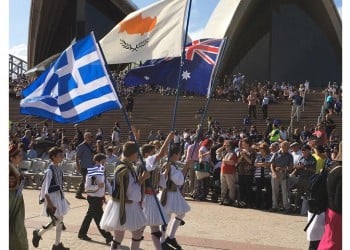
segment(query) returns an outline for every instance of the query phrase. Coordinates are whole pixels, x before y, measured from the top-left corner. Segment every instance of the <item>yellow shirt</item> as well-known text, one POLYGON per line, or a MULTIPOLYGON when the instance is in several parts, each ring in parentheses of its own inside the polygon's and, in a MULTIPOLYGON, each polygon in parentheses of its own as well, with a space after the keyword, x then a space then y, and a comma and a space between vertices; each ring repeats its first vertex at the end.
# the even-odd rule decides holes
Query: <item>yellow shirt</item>
POLYGON ((325 160, 327 159, 322 158, 316 154, 312 154, 312 155, 316 160, 316 172, 314 173, 320 173, 325 163, 325 160))

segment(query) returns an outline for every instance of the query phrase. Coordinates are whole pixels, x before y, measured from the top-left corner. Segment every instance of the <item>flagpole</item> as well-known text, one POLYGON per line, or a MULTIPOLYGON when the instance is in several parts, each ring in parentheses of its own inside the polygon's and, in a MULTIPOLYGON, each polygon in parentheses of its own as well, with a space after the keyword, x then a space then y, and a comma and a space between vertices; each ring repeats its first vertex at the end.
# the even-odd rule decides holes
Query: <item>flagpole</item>
POLYGON ((189 0, 188 11, 186 23, 185 34, 183 46, 183 48, 181 56, 179 72, 178 76, 177 89, 176 94, 175 103, 173 111, 172 130, 173 132, 175 129, 175 124, 177 109, 179 96, 181 72, 182 72, 184 62, 183 61, 184 56, 185 54, 185 50, 187 42, 188 31, 190 15, 191 11, 192 0, 189 0))
MULTIPOLYGON (((147 171, 146 169, 144 160, 140 151, 140 148, 137 142, 136 137, 132 129, 131 123, 129 119, 126 111, 124 105, 121 104, 124 117, 126 121, 128 127, 131 132, 131 138, 135 143, 138 151, 137 151, 140 158, 141 163, 143 171, 147 171)), ((119 96, 119 94, 116 87, 116 84, 112 76, 111 76, 109 68, 107 62, 106 64, 106 59, 102 49, 100 43, 96 41, 104 61, 106 69, 108 73, 111 82, 115 90, 115 92, 119 100, 121 100, 119 96)), ((162 227, 163 231, 165 231, 167 224, 166 222, 159 203, 160 202, 154 190, 152 185, 150 185, 155 201, 156 201, 157 207, 161 216, 163 223, 162 227)), ((152 180, 146 179, 146 183, 152 180)))
POLYGON ((222 60, 222 56, 224 53, 224 52, 226 45, 226 38, 224 38, 221 44, 219 52, 211 78, 207 97, 207 101, 202 115, 201 120, 199 124, 197 133, 195 139, 194 149, 192 151, 190 159, 191 158, 192 158, 194 154, 194 150, 197 144, 198 144, 199 138, 200 132, 201 134, 202 125, 208 109, 210 100, 212 93, 213 90, 215 86, 215 81, 218 70, 218 65, 220 65, 222 60))

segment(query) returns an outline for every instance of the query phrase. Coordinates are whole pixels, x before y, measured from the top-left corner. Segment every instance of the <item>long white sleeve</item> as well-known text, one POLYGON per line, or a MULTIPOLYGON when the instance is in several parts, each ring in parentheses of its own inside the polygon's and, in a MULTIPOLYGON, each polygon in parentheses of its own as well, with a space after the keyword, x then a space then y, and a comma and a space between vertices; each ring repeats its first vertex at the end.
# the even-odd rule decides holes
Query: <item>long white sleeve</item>
POLYGON ((156 158, 157 155, 155 155, 157 154, 150 156, 145 159, 146 170, 149 172, 154 170, 155 169, 157 165, 156 158))
POLYGON ((170 178, 175 184, 179 186, 183 185, 184 181, 184 176, 181 170, 177 169, 176 168, 175 166, 171 165, 171 169, 170 178))
POLYGON ((41 187, 40 196, 40 200, 45 199, 45 195, 48 194, 48 190, 52 179, 52 173, 51 169, 48 168, 46 171, 45 175, 45 179, 41 187))
POLYGON ((130 172, 128 173, 129 177, 129 182, 126 194, 129 200, 131 200, 135 202, 140 202, 141 200, 141 187, 135 180, 130 172))

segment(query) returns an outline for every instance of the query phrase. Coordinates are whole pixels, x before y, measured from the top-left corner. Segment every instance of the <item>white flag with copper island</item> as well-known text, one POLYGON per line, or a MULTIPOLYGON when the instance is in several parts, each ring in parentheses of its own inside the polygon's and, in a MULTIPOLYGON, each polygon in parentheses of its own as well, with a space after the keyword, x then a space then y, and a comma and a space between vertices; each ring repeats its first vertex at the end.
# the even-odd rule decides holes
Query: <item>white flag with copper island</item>
POLYGON ((114 64, 136 62, 144 60, 181 56, 183 41, 183 30, 184 16, 187 4, 187 0, 162 0, 131 13, 127 16, 119 23, 104 37, 100 40, 100 44, 108 64, 114 64))

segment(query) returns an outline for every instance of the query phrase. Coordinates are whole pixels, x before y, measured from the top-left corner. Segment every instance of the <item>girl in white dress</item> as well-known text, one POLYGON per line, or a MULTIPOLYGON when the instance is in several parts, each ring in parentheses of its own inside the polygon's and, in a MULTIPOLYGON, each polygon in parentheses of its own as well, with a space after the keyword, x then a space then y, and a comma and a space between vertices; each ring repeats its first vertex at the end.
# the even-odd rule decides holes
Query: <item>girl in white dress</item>
POLYGON ((61 238, 61 233, 64 227, 63 220, 63 216, 66 215, 69 210, 69 202, 65 199, 63 189, 63 172, 59 165, 64 158, 64 154, 62 149, 57 147, 52 147, 48 153, 50 158, 52 162, 49 166, 45 172, 45 175, 40 194, 40 201, 44 203, 42 214, 44 216, 48 216, 51 218, 51 222, 39 230, 39 229, 33 231, 33 237, 32 242, 35 248, 39 246, 39 242, 42 238, 41 236, 49 230, 54 227, 56 227, 56 237, 55 242, 52 248, 54 250, 69 250, 69 248, 64 247, 62 243, 60 242, 61 238))

